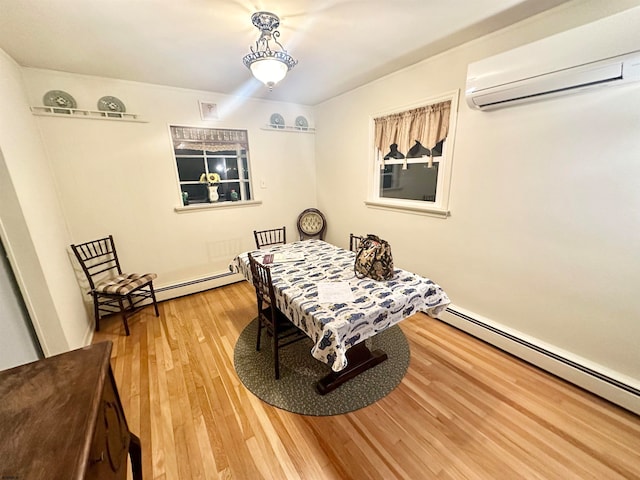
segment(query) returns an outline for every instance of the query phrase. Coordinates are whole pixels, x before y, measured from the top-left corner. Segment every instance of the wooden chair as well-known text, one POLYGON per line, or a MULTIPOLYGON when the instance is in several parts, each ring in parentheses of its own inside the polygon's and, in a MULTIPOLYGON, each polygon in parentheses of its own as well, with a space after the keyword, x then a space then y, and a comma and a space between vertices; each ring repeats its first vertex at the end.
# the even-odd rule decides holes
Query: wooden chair
POLYGON ((127 319, 147 305, 141 303, 150 298, 157 318, 159 313, 152 281, 158 276, 154 273, 139 274, 135 273, 123 273, 117 255, 113 237, 110 236, 80 244, 70 245, 88 280, 90 288, 88 293, 92 295, 94 305, 95 329, 99 331, 99 322, 102 317, 116 313, 121 313, 126 335, 130 335, 127 319))
POLYGON ((284 226, 281 228, 258 231, 254 230, 254 236, 257 248, 259 249, 263 246, 266 246, 278 244, 286 244, 286 227, 284 226))
POLYGON ((359 248, 361 243, 364 239, 365 237, 355 235, 351 233, 350 234, 350 250, 356 252, 357 252, 359 248))
POLYGON ((319 238, 320 240, 324 240, 324 235, 326 230, 327 224, 325 217, 317 208, 308 208, 300 214, 297 220, 297 226, 300 236, 300 240, 303 240, 311 238, 319 238))
POLYGON ((252 281, 256 291, 258 314, 258 330, 256 346, 256 350, 260 351, 261 335, 263 326, 269 336, 273 337, 273 353, 275 373, 275 378, 279 379, 280 375, 279 360, 279 350, 282 348, 305 338, 307 336, 299 329, 277 308, 276 304, 275 293, 272 282, 270 268, 265 266, 259 262, 249 253, 248 255, 252 277, 252 281))

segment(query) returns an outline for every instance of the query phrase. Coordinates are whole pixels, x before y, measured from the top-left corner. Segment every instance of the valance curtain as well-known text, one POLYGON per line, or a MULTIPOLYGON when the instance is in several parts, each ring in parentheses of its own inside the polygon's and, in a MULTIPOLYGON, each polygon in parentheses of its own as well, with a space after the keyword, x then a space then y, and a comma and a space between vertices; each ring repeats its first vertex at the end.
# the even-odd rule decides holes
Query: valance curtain
POLYGON ((446 138, 448 133, 451 107, 451 101, 441 102, 374 119, 375 127, 375 146, 383 156, 392 144, 397 144, 399 151, 406 155, 410 148, 418 141, 425 147, 431 149, 440 141, 446 138))
POLYGON ((218 129, 191 127, 181 127, 171 126, 171 131, 174 149, 182 149, 203 150, 211 152, 220 152, 234 150, 248 149, 248 143, 246 131, 242 130, 218 129))
POLYGON ((191 141, 174 140, 174 150, 201 150, 215 153, 241 150, 247 148, 247 144, 233 143, 222 143, 191 141))

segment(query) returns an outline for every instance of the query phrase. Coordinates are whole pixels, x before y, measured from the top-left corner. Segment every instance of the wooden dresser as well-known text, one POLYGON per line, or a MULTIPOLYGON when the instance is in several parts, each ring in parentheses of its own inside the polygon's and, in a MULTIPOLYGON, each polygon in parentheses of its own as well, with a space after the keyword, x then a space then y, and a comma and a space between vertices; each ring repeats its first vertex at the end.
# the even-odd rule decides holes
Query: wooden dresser
POLYGON ((142 479, 140 441, 129 431, 110 366, 111 342, 102 342, 94 345, 0 372, 0 479, 33 480, 127 479, 127 453, 131 458, 134 480, 142 479))

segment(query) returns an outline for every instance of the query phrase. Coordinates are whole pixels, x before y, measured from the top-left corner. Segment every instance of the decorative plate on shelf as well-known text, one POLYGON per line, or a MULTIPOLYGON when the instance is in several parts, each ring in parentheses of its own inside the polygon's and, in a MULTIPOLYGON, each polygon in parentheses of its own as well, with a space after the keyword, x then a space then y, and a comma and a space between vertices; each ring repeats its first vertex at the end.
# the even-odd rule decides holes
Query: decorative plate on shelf
POLYGON ((78 106, 75 100, 71 95, 66 92, 58 90, 53 90, 46 93, 43 98, 43 102, 45 106, 54 107, 59 107, 59 109, 54 109, 54 113, 71 113, 67 110, 62 109, 74 109, 78 106))
POLYGON ((104 96, 99 99, 97 105, 99 110, 109 112, 122 113, 126 112, 126 108, 123 102, 119 99, 115 97, 111 96, 104 96))
POLYGON ((270 120, 270 125, 274 128, 279 128, 281 129, 285 127, 285 122, 283 116, 278 113, 275 113, 271 115, 270 120))
POLYGON ((304 130, 308 130, 308 123, 307 119, 303 116, 298 116, 295 121, 295 125, 297 129, 304 130))

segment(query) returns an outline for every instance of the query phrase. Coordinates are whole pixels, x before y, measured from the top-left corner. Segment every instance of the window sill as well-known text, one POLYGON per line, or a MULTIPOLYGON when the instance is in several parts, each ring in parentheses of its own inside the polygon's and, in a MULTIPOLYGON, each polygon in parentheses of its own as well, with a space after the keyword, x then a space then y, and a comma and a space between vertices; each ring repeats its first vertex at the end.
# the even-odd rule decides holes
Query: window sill
POLYGON ((431 206, 413 205, 409 205, 409 204, 378 200, 379 201, 365 201, 365 205, 372 208, 376 208, 388 210, 405 211, 410 213, 436 217, 446 219, 451 213, 446 209, 431 206))
POLYGON ((252 206, 261 205, 263 201, 255 200, 248 201, 236 201, 234 202, 228 201, 216 203, 206 203, 196 204, 185 206, 175 207, 174 210, 177 213, 185 213, 212 209, 245 207, 252 206))

